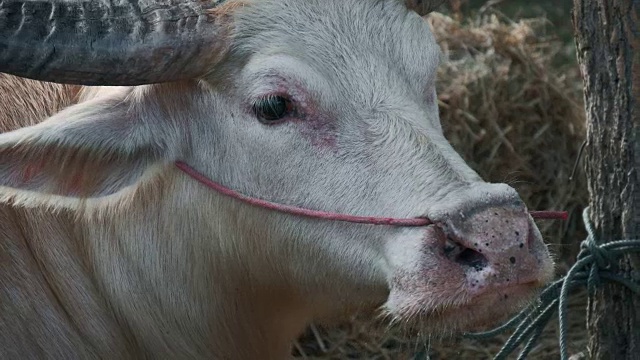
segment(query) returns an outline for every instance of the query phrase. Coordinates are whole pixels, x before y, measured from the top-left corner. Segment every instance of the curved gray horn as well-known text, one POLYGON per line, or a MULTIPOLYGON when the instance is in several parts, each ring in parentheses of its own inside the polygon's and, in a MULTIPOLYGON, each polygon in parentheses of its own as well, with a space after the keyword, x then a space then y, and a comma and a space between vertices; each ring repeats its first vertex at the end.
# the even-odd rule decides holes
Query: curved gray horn
POLYGON ((445 2, 445 0, 405 0, 407 7, 415 11, 422 16, 427 14, 433 11, 439 6, 445 2))
POLYGON ((221 5, 225 0, 0 0, 0 72, 37 80, 84 85, 137 85, 197 78, 205 74, 225 50, 229 22, 222 8, 230 8, 230 4, 221 5))

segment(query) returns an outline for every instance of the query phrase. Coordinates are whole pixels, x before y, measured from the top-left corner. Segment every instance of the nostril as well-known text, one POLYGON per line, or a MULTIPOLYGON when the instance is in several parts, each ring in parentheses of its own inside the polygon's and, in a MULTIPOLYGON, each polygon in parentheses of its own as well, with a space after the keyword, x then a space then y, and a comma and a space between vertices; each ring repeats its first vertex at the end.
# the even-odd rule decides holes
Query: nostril
POLYGON ((455 261, 460 264, 464 266, 470 267, 477 271, 480 271, 486 267, 488 263, 486 257, 478 252, 468 248, 466 248, 456 257, 455 261))
POLYGON ((452 239, 448 238, 445 244, 444 253, 448 258, 465 267, 473 268, 474 270, 479 271, 486 267, 488 263, 487 258, 479 252, 465 247, 452 239))
POLYGON ((458 256, 464 249, 461 245, 458 244, 454 241, 449 238, 448 237, 443 250, 446 256, 450 258, 454 258, 458 256))

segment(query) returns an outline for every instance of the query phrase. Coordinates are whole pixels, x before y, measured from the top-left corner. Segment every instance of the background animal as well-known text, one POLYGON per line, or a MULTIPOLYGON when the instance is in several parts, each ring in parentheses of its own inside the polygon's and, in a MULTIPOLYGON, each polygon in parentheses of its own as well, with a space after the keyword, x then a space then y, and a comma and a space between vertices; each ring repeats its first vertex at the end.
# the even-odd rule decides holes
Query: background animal
POLYGON ((490 323, 521 307, 552 274, 552 261, 537 229, 514 189, 503 184, 488 184, 464 163, 444 138, 435 103, 434 78, 440 52, 425 22, 411 8, 425 13, 433 3, 390 0, 266 1, 240 2, 123 2, 61 3, 3 2, 0 7, 0 71, 44 81, 113 87, 86 88, 36 83, 5 76, 3 83, 40 91, 17 96, 27 104, 5 107, 2 122, 8 131, 0 136, 0 178, 2 257, 0 339, 4 356, 14 358, 131 358, 146 357, 285 358, 290 352, 290 341, 314 318, 340 315, 356 309, 380 307, 390 319, 435 332, 466 329, 490 323), (359 215, 430 218, 435 224, 421 228, 360 225, 301 218, 250 207, 213 192, 176 170, 174 161, 185 161, 211 178, 251 196, 304 207, 359 215))

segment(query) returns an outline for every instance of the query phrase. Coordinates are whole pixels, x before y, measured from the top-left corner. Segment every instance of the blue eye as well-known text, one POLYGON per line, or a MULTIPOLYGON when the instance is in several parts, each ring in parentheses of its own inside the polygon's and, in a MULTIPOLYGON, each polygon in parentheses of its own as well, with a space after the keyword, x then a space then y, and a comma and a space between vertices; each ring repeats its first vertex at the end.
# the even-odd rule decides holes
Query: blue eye
POLYGON ((271 123, 282 119, 291 113, 293 108, 292 103, 289 99, 282 96, 268 96, 255 102, 253 106, 253 110, 257 118, 264 123, 271 123))

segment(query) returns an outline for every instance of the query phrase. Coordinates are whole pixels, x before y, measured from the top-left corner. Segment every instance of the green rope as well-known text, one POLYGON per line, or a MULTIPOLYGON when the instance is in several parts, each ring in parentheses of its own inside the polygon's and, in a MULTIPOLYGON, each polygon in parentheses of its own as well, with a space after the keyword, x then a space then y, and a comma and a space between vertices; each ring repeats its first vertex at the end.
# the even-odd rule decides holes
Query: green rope
POLYGON ((503 325, 486 332, 465 334, 465 337, 476 339, 487 339, 514 328, 516 329, 493 360, 504 360, 520 346, 525 344, 517 360, 524 360, 535 345, 537 340, 556 310, 558 311, 559 325, 559 344, 561 355, 561 360, 569 360, 566 337, 567 329, 567 310, 569 293, 578 286, 586 286, 589 294, 593 294, 603 281, 621 284, 640 296, 640 284, 614 273, 618 258, 630 252, 640 252, 640 240, 621 240, 599 245, 596 239, 594 228, 589 218, 589 209, 585 208, 583 214, 583 220, 589 236, 581 245, 581 249, 576 262, 564 277, 550 284, 542 291, 537 302, 524 310, 503 325))

